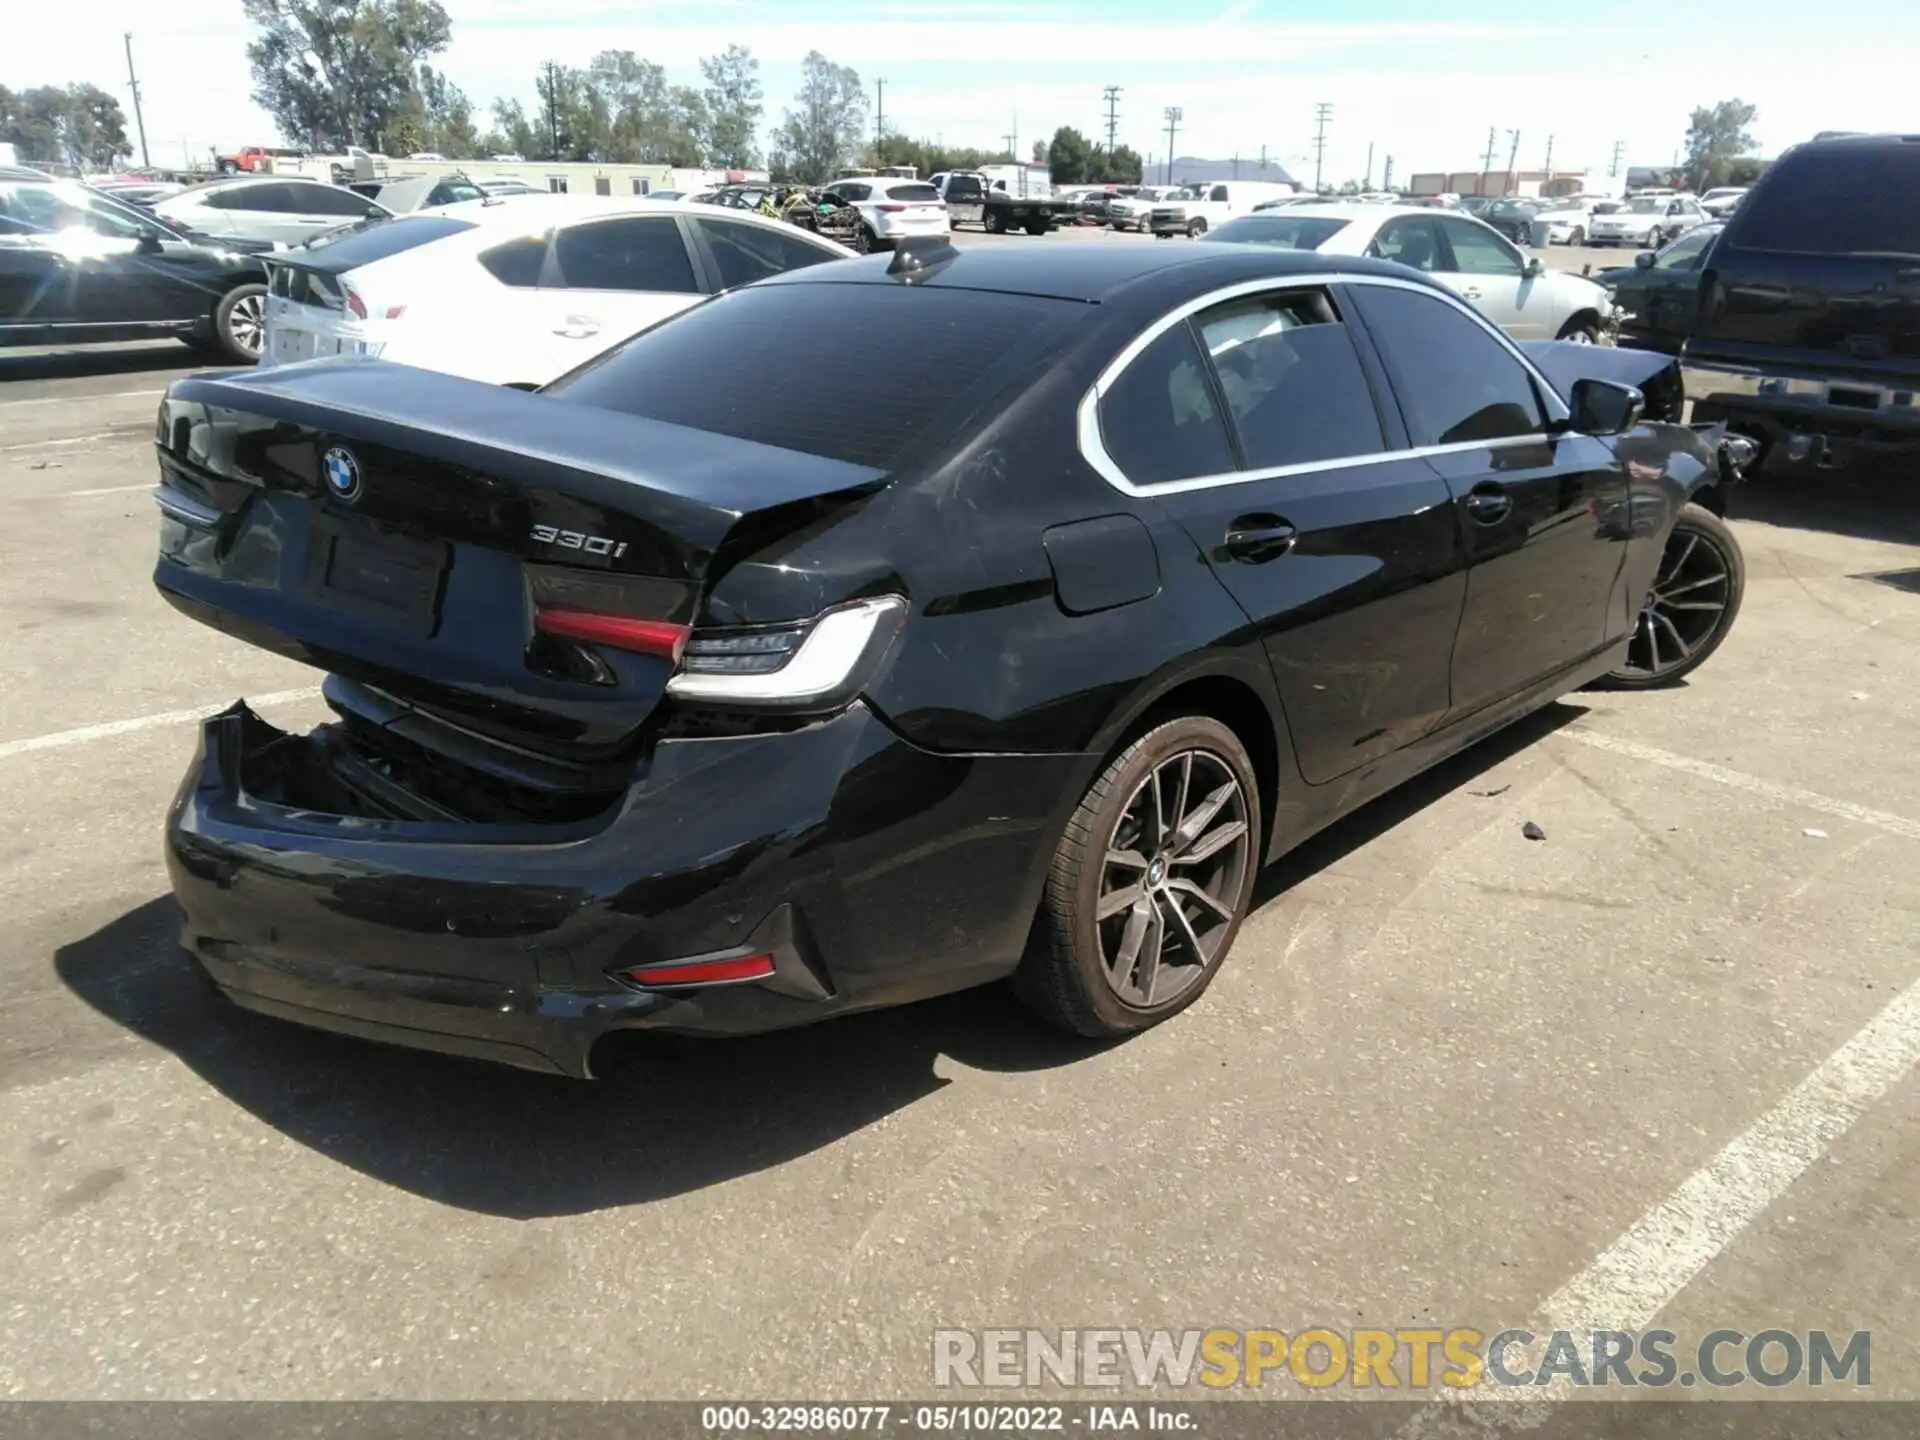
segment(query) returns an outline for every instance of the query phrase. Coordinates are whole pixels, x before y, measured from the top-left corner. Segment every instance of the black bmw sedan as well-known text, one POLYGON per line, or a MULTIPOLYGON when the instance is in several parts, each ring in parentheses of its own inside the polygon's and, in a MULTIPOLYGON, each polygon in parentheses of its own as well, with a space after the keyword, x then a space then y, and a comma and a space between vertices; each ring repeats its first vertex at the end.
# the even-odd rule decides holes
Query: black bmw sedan
POLYGON ((280 732, 240 703, 210 721, 166 822, 166 849, 189 952, 228 996, 250 1009, 348 1033, 584 1076, 604 1035, 644 1027, 710 1034, 761 1031, 1004 979, 1065 1029, 1113 1037, 1162 1021, 1198 998, 1229 953, 1262 865, 1367 799, 1577 685, 1669 681, 1712 653, 1740 605, 1743 569, 1733 536, 1703 504, 1726 473, 1714 436, 1648 417, 1620 366, 1666 363, 1573 346, 1540 365, 1448 291, 1390 263, 1233 246, 1060 252, 1044 245, 922 250, 801 270, 700 305, 532 394, 366 360, 177 381, 159 416, 160 592, 189 617, 323 669, 334 720, 306 735, 280 732), (818 339, 857 332, 887 364, 849 366, 818 339))

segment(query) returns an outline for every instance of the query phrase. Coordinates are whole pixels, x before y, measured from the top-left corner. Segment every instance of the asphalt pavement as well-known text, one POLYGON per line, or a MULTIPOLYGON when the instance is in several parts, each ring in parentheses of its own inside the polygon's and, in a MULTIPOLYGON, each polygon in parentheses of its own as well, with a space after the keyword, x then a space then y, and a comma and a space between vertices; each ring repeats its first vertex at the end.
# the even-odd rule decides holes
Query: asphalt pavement
MULTIPOLYGON (((1748 572, 1745 614, 1719 654, 1686 684, 1658 694, 1576 694, 1354 816, 1276 867, 1211 994, 1169 1025, 1110 1048, 1056 1039, 993 990, 752 1041, 645 1046, 615 1080, 581 1085, 315 1034, 238 1012, 205 994, 174 947, 159 824, 193 747, 192 716, 250 695, 281 725, 320 719, 316 673, 188 623, 154 595, 149 427, 162 389, 193 357, 168 345, 0 353, 0 883, 0 1215, 9 1257, 0 1303, 0 1395, 23 1398, 619 1398, 928 1396, 933 1331, 948 1327, 1478 1327, 1607 1318, 1679 1331, 1872 1330, 1872 1396, 1918 1398, 1920 1119, 1920 522, 1908 476, 1764 476, 1734 501, 1748 572)), ((1083 231, 1061 243, 1144 243, 1083 231)))

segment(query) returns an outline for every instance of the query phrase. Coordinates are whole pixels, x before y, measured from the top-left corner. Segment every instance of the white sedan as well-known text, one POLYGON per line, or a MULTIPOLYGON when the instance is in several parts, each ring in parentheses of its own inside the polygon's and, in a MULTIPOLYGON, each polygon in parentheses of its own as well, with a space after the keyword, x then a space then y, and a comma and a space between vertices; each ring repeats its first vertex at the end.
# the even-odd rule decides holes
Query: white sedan
POLYGON ((1546 269, 1541 260, 1526 255, 1490 227, 1467 215, 1435 209, 1363 203, 1297 205, 1248 215, 1218 227, 1203 238, 1210 242, 1252 244, 1392 260, 1427 273, 1447 285, 1515 339, 1562 339, 1588 343, 1595 342, 1613 306, 1607 289, 1580 276, 1546 269))
POLYGON ((541 195, 463 203, 388 221, 270 257, 264 366, 338 356, 371 356, 487 382, 535 389, 647 327, 716 293, 805 266, 851 257, 848 249, 786 223, 745 212, 669 202, 541 195))
POLYGON ((1628 245, 1640 249, 1658 250, 1668 240, 1713 218, 1690 196, 1642 194, 1630 197, 1618 210, 1607 215, 1595 217, 1589 231, 1589 244, 1596 246, 1628 245))

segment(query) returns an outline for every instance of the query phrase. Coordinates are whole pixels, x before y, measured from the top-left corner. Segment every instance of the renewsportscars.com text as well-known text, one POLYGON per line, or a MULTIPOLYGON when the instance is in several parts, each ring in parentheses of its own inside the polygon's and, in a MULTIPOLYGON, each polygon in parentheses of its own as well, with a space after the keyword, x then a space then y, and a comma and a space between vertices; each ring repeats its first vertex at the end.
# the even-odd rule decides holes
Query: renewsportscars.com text
POLYGON ((1315 1326, 1292 1333, 1266 1329, 1153 1330, 1095 1329, 1053 1331, 1005 1329, 935 1331, 933 1342, 933 1381, 940 1387, 1060 1387, 1209 1388, 1283 1386, 1400 1389, 1569 1386, 1582 1389, 1695 1387, 1871 1385, 1871 1332, 1714 1330, 1686 1345, 1675 1332, 1610 1330, 1533 1332, 1519 1327, 1489 1332, 1467 1327, 1339 1330, 1315 1326))

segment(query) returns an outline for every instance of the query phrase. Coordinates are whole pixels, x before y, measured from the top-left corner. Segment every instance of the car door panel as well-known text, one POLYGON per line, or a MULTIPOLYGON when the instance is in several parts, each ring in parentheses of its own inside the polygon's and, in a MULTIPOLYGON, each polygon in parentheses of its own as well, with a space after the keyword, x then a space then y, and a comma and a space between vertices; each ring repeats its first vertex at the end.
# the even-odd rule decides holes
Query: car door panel
POLYGON ((71 269, 42 236, 11 231, 0 221, 0 328, 59 323, 71 319, 73 292, 69 282, 71 269))
POLYGON ((1563 317, 1558 315, 1549 287, 1527 273, 1527 258, 1489 227, 1461 217, 1441 216, 1434 218, 1446 255, 1446 267, 1437 277, 1512 336, 1525 339, 1553 338, 1563 317))
POLYGON ((1145 448, 1199 412, 1232 415, 1233 455, 1208 462, 1234 471, 1154 496, 1247 617, 1275 676, 1302 774, 1310 783, 1327 783, 1418 738, 1440 720, 1450 701, 1446 664, 1465 594, 1465 555, 1446 483, 1417 456, 1392 455, 1362 362, 1334 311, 1295 329, 1234 335, 1218 321, 1247 302, 1233 302, 1167 332, 1103 402, 1103 424, 1121 436, 1147 435, 1120 448, 1145 448))
POLYGON ((674 216, 647 215, 618 217, 558 227, 540 293, 545 333, 539 343, 551 358, 553 375, 565 372, 700 299, 705 289, 690 240, 674 216))

